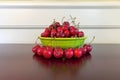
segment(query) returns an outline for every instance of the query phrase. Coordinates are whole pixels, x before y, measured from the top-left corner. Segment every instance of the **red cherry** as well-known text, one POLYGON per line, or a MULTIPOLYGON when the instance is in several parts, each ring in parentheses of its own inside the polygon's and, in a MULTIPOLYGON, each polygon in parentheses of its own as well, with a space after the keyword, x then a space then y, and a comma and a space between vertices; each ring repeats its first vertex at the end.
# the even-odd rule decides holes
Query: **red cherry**
POLYGON ((49 37, 50 35, 50 33, 48 32, 45 32, 41 33, 41 36, 44 37, 49 37))
POLYGON ((65 51, 65 58, 69 59, 73 57, 73 49, 71 48, 67 48, 65 51))
POLYGON ((46 47, 42 47, 42 46, 37 49, 37 54, 40 56, 44 55, 43 54, 44 48, 46 47))
POLYGON ((77 35, 79 31, 76 27, 75 32, 77 35))
POLYGON ((63 55, 63 49, 59 47, 56 47, 54 50, 53 54, 55 58, 61 58, 63 55))
POLYGON ((57 32, 56 35, 57 38, 61 38, 66 36, 64 35, 66 34, 57 32))
POLYGON ((70 29, 76 29, 75 26, 70 26, 70 29))
POLYGON ((43 54, 44 58, 48 59, 51 58, 52 54, 50 50, 46 50, 46 48, 43 52, 43 54))
POLYGON ((61 33, 57 32, 56 35, 57 38, 60 38, 61 37, 61 33))
POLYGON ((92 46, 88 44, 85 44, 82 46, 88 50, 85 52, 90 53, 92 50, 92 46))
POLYGON ((66 21, 62 23, 64 24, 63 25, 71 26, 70 25, 70 23, 66 21))
POLYGON ((41 46, 37 45, 33 47, 32 50, 33 53, 37 54, 37 49, 41 46))
POLYGON ((57 27, 57 32, 59 33, 63 33, 62 27, 57 27))
POLYGON ((54 29, 54 25, 53 24, 49 26, 49 30, 50 30, 54 29))
POLYGON ((84 32, 83 31, 79 31, 77 34, 78 37, 83 37, 84 36, 84 32))
POLYGON ((43 50, 43 54, 44 58, 49 59, 52 57, 53 50, 51 49, 53 48, 47 47, 43 50))
POLYGON ((75 30, 74 29, 70 29, 70 32, 72 35, 75 34, 75 30))
POLYGON ((51 37, 55 37, 57 32, 55 29, 52 29, 51 32, 51 37))
POLYGON ((49 34, 50 30, 49 28, 45 28, 45 31, 43 32, 48 32, 49 34))
POLYGON ((70 37, 70 33, 69 30, 66 30, 64 31, 65 37, 70 37))
POLYGON ((50 50, 51 50, 52 53, 53 51, 53 47, 49 46, 45 47, 50 50))
POLYGON ((54 24, 56 27, 60 27, 60 23, 59 22, 55 22, 54 24))
POLYGON ((75 49, 74 50, 74 57, 79 58, 82 56, 83 52, 82 48, 77 48, 75 49))
POLYGON ((61 33, 61 37, 64 38, 65 36, 65 34, 63 33, 61 33))
POLYGON ((86 54, 87 50, 87 48, 83 47, 82 50, 83 50, 83 54, 86 54))
POLYGON ((63 25, 62 28, 63 31, 68 30, 68 26, 67 25, 63 25))
POLYGON ((70 29, 73 29, 79 31, 77 30, 79 29, 74 26, 70 26, 70 29))
POLYGON ((75 29, 70 29, 70 32, 71 36, 75 37, 76 36, 77 36, 75 29))
POLYGON ((79 30, 73 26, 70 26, 70 33, 72 37, 76 37, 79 30))

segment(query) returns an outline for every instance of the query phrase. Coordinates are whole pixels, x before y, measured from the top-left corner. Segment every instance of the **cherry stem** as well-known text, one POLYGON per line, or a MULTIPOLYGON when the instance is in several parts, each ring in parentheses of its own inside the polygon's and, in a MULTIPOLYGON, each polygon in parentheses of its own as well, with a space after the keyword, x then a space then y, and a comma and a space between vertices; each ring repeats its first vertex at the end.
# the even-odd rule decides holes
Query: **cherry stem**
POLYGON ((95 38, 95 37, 94 35, 92 39, 89 44, 90 45, 91 45, 95 38))
POLYGON ((75 27, 76 25, 75 23, 76 17, 73 18, 70 14, 71 21, 72 19, 72 23, 75 27))
POLYGON ((56 20, 54 18, 53 20, 53 24, 54 30, 56 28, 54 24, 55 24, 56 20))
POLYGON ((54 18, 53 20, 53 24, 56 22, 54 18))
POLYGON ((77 26, 78 30, 80 27, 79 26, 80 22, 78 22, 77 26))
POLYGON ((37 43, 38 39, 38 37, 35 41, 35 45, 39 44, 37 43))
POLYGON ((72 23, 73 21, 73 23, 76 28, 76 23, 75 22, 76 18, 77 17, 73 18, 72 23))
POLYGON ((63 20, 66 18, 64 16, 61 21, 62 25, 63 24, 63 20))
POLYGON ((35 40, 35 44, 37 44, 38 38, 35 40))

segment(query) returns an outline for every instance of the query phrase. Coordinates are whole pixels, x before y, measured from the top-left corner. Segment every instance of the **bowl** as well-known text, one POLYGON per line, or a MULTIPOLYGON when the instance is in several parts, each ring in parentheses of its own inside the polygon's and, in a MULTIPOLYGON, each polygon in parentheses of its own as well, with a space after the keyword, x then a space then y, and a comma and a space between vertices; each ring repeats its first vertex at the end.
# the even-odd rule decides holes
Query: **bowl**
POLYGON ((42 45, 45 46, 60 47, 63 48, 63 49, 71 47, 74 48, 79 47, 83 45, 86 38, 86 37, 72 38, 58 38, 44 37, 38 37, 38 38, 41 42, 42 45))

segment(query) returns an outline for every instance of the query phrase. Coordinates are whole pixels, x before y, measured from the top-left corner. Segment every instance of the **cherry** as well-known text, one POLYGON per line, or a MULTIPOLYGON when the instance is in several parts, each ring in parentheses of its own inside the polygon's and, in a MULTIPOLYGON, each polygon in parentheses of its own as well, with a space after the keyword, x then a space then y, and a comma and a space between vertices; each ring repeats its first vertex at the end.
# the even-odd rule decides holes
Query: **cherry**
POLYGON ((70 24, 70 23, 66 21, 62 23, 64 24, 62 25, 67 25, 69 28, 70 24))
POLYGON ((56 47, 54 50, 53 54, 55 58, 61 58, 63 55, 63 49, 59 47, 56 47))
POLYGON ((76 28, 75 31, 77 35, 79 31, 79 30, 76 28))
POLYGON ((66 30, 64 31, 65 37, 70 37, 70 33, 69 30, 66 30))
POLYGON ((56 29, 52 29, 51 32, 51 37, 55 37, 57 32, 56 29))
POLYGON ((70 26, 70 30, 73 29, 75 30, 76 29, 75 26, 70 26))
POLYGON ((51 46, 47 46, 44 48, 51 50, 52 53, 53 51, 53 47, 51 46))
POLYGON ((60 27, 61 26, 59 22, 55 22, 54 24, 56 27, 60 27))
POLYGON ((52 57, 53 49, 52 47, 47 47, 43 50, 43 54, 44 58, 49 59, 52 57))
POLYGON ((88 44, 84 44, 84 46, 82 47, 86 48, 86 53, 90 53, 92 50, 92 46, 88 44))
POLYGON ((44 48, 46 47, 42 46, 37 49, 37 54, 40 56, 44 55, 43 54, 44 48))
POLYGON ((77 48, 75 49, 74 50, 74 57, 79 58, 82 56, 83 52, 82 48, 77 48))
POLYGON ((77 34, 78 37, 83 37, 84 36, 84 32, 83 31, 79 31, 77 34))
POLYGON ((63 33, 62 27, 57 27, 57 33, 63 33))
POLYGON ((49 50, 45 49, 43 52, 43 54, 44 58, 48 59, 51 58, 52 54, 53 53, 49 50))
POLYGON ((37 50, 40 46, 38 44, 36 45, 32 48, 32 52, 36 54, 37 54, 37 50))
POLYGON ((73 37, 75 34, 75 30, 74 29, 70 29, 70 32, 73 37))
POLYGON ((83 50, 83 54, 86 54, 87 53, 87 49, 88 48, 84 47, 81 49, 83 50))
POLYGON ((50 35, 50 33, 48 32, 45 32, 41 33, 41 36, 44 37, 49 37, 50 35))
POLYGON ((48 32, 49 34, 50 30, 49 28, 45 28, 45 31, 43 32, 48 32))
POLYGON ((64 38, 65 36, 65 34, 63 33, 61 33, 61 37, 64 38))
POLYGON ((68 30, 68 26, 67 25, 63 25, 62 28, 63 31, 68 30))
POLYGON ((71 36, 76 37, 78 32, 78 29, 73 26, 70 26, 70 32, 71 36))
POLYGON ((57 38, 60 38, 61 37, 61 33, 59 32, 57 32, 56 35, 57 38))
POLYGON ((71 48, 67 48, 65 51, 65 58, 69 59, 73 57, 73 49, 71 48))
POLYGON ((50 30, 54 29, 54 25, 52 23, 49 27, 49 31, 50 30))
POLYGON ((57 32, 56 35, 57 38, 65 37, 65 34, 63 33, 57 32))
POLYGON ((95 38, 95 35, 89 44, 84 44, 83 47, 86 48, 86 53, 90 53, 92 50, 92 46, 91 45, 95 38))

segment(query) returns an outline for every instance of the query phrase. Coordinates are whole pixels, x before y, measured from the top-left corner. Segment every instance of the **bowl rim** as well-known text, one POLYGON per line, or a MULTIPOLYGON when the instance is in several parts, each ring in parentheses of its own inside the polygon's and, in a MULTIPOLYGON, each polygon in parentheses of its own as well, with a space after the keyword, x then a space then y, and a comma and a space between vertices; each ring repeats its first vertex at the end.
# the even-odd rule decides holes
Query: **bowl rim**
POLYGON ((39 39, 44 39, 49 40, 53 39, 58 40, 71 40, 82 39, 86 39, 87 37, 86 36, 82 37, 78 37, 74 38, 76 37, 70 38, 57 38, 45 37, 38 36, 39 39))

